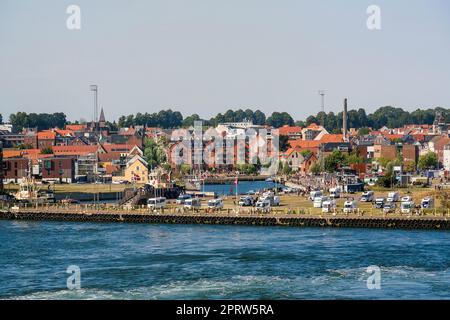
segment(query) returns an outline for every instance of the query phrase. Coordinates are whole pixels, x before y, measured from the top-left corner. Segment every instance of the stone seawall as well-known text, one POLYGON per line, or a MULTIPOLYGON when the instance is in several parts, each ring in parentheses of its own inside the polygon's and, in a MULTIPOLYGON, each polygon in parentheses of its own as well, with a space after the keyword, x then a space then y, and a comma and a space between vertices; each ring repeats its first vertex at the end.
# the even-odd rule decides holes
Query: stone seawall
POLYGON ((368 228, 403 229, 417 230, 421 229, 434 230, 450 230, 450 221, 445 218, 383 218, 361 217, 319 217, 297 216, 293 217, 281 216, 273 216, 269 215, 265 216, 253 216, 247 215, 243 216, 227 215, 201 214, 160 214, 138 213, 119 213, 115 212, 91 213, 61 212, 29 211, 21 212, 0 212, 0 219, 9 220, 46 221, 102 222, 142 223, 165 224, 205 224, 228 225, 269 226, 304 227, 368 228))

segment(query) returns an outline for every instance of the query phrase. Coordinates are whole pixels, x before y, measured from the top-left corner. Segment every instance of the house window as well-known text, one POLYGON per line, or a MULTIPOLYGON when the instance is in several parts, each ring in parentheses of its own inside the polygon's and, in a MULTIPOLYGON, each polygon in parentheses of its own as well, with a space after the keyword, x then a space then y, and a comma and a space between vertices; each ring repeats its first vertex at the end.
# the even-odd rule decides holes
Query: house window
POLYGON ((136 167, 137 171, 140 171, 140 167, 138 166, 136 167))

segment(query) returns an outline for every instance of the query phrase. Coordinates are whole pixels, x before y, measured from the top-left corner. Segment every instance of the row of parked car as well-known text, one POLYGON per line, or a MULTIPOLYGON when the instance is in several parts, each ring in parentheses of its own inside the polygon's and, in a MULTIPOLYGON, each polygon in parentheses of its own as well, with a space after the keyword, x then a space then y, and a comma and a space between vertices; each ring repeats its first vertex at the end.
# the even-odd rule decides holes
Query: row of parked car
MULTIPOLYGON (((415 208, 430 209, 434 208, 434 197, 426 197, 421 200, 420 207, 415 204, 411 196, 400 197, 400 195, 398 191, 389 192, 387 198, 381 197, 375 198, 375 195, 373 191, 367 191, 362 193, 360 200, 362 202, 369 202, 373 203, 374 208, 381 209, 386 213, 395 212, 397 207, 396 203, 400 201, 400 209, 402 213, 411 213, 415 208)), ((324 196, 322 191, 311 191, 309 199, 313 202, 313 208, 321 208, 324 213, 332 212, 336 209, 337 204, 335 199, 340 197, 340 192, 335 189, 330 189, 330 196, 324 196)), ((358 205, 356 200, 348 200, 344 202, 343 212, 349 213, 357 211, 358 205)))
MULTIPOLYGON (((269 191, 264 193, 258 198, 248 195, 239 198, 238 205, 244 207, 255 207, 258 209, 262 209, 267 210, 274 206, 280 206, 280 200, 279 196, 275 195, 273 191, 269 191)), ((176 204, 183 205, 184 208, 189 209, 199 209, 201 206, 201 199, 193 196, 189 194, 181 194, 176 200, 176 204)), ((159 209, 164 208, 167 204, 167 199, 163 197, 158 197, 154 198, 147 199, 147 207, 150 209, 159 209)), ((208 209, 221 209, 225 206, 222 198, 216 198, 214 199, 208 200, 207 205, 208 209)))

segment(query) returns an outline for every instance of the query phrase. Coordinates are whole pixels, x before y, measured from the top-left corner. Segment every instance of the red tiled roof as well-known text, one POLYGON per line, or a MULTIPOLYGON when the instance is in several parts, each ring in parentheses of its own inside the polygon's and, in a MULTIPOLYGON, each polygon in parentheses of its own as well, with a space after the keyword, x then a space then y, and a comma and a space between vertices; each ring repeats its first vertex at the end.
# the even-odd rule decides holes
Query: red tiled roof
POLYGON ((324 134, 319 141, 320 141, 320 143, 340 142, 343 142, 343 135, 341 134, 324 134))
POLYGON ((88 126, 84 124, 80 124, 76 125, 77 124, 74 124, 70 125, 66 125, 65 128, 66 130, 79 131, 84 131, 87 127, 88 126))
POLYGON ((111 152, 128 152, 132 150, 135 145, 131 144, 104 144, 103 147, 108 153, 111 152))
POLYGON ((289 143, 292 148, 297 148, 295 147, 304 148, 318 148, 322 142, 321 141, 313 140, 289 140, 289 143))
POLYGON ((47 131, 41 131, 37 133, 38 139, 41 140, 54 140, 56 137, 56 133, 52 131, 49 131, 45 130, 47 131))
POLYGON ((297 134, 301 133, 302 129, 301 127, 297 126, 285 126, 278 128, 278 132, 280 136, 281 135, 287 136, 293 134, 297 134))
POLYGON ((3 158, 12 158, 21 157, 22 155, 22 151, 24 150, 12 149, 4 149, 3 152, 3 158))
POLYGON ((52 147, 54 155, 85 155, 91 153, 95 153, 98 149, 99 147, 95 145, 72 145, 68 146, 54 146, 52 147))
POLYGON ((67 130, 56 129, 55 132, 57 132, 59 135, 64 136, 74 136, 74 131, 72 130, 65 129, 67 130))

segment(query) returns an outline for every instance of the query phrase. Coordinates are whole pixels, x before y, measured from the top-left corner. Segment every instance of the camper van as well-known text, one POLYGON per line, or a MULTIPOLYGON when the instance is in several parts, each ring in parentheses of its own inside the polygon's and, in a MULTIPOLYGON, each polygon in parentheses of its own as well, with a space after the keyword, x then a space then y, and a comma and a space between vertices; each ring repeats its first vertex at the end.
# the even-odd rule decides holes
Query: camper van
POLYGON ((280 200, 279 196, 276 196, 272 193, 264 193, 262 197, 258 200, 268 200, 270 202, 271 206, 279 206, 280 204, 280 200))
POLYGON ((399 200, 399 192, 397 192, 393 191, 395 192, 390 192, 388 193, 387 202, 398 202, 399 200))
POLYGON ((322 208, 323 203, 326 201, 332 200, 328 197, 323 196, 321 197, 316 197, 313 202, 313 207, 316 208, 322 208))
POLYGON ((322 206, 322 212, 325 213, 329 213, 334 212, 337 206, 335 200, 325 200, 327 201, 323 201, 322 206))
POLYGON ((384 204, 383 208, 383 212, 386 213, 391 213, 395 212, 396 206, 397 205, 393 202, 388 202, 384 204))
POLYGON ((337 188, 339 187, 335 188, 331 188, 330 191, 330 198, 336 199, 340 198, 341 194, 341 188, 337 188))
POLYGON ((415 209, 415 205, 414 202, 411 201, 401 202, 401 212, 404 213, 410 213, 415 209))
POLYGON ((224 205, 223 203, 223 199, 219 198, 217 199, 213 199, 208 201, 208 208, 211 209, 222 209, 224 205))
POLYGON ((356 201, 345 201, 344 206, 344 210, 343 208, 344 213, 352 213, 357 211, 357 205, 356 201))
POLYGON ((365 191, 367 192, 363 192, 362 196, 360 201, 363 202, 372 202, 374 198, 374 192, 372 191, 365 191))
POLYGON ((242 197, 241 197, 238 203, 241 206, 252 206, 254 205, 254 201, 253 197, 249 196, 244 196, 242 197))
POLYGON ((421 208, 424 209, 431 209, 435 207, 434 202, 434 198, 432 197, 426 197, 422 199, 421 204, 421 208))
POLYGON ((265 199, 261 199, 257 201, 256 205, 256 209, 260 211, 270 211, 271 207, 271 204, 269 200, 265 199))
POLYGON ((189 198, 191 199, 186 199, 184 203, 184 208, 189 209, 199 209, 201 207, 201 203, 200 199, 196 198, 189 198))
POLYGON ((321 197, 323 196, 323 192, 321 191, 311 191, 310 194, 309 198, 311 201, 315 201, 313 200, 317 197, 321 197))
POLYGON ((165 207, 166 205, 166 198, 164 197, 159 197, 155 198, 151 198, 147 200, 147 207, 150 209, 161 209, 165 207))

